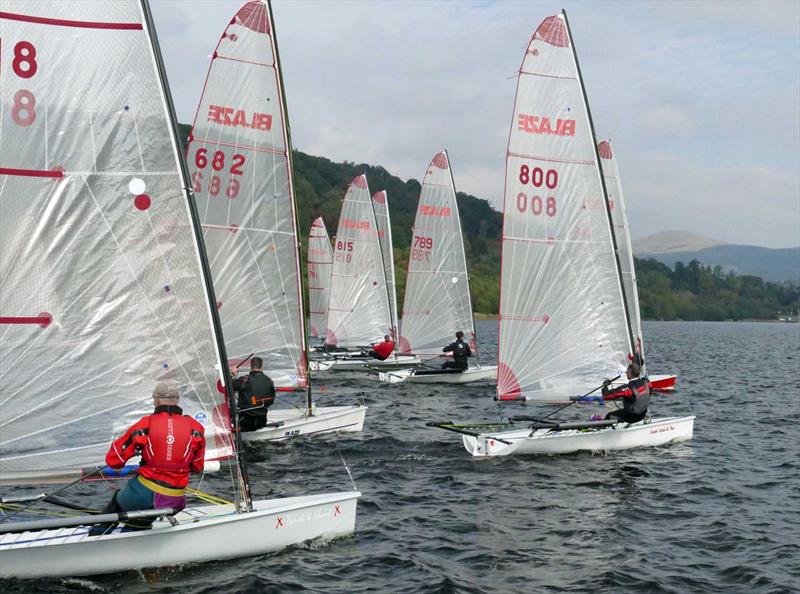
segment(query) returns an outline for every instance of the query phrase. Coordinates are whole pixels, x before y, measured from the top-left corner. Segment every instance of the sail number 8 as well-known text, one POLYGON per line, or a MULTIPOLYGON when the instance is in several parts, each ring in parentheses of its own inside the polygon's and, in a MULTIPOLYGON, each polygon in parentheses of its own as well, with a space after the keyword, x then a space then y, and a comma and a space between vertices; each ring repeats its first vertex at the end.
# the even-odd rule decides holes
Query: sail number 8
POLYGON ((527 164, 520 165, 519 179, 520 183, 526 185, 530 183, 535 187, 540 187, 544 184, 548 189, 555 189, 558 184, 558 172, 554 169, 549 169, 545 172, 541 167, 536 167, 530 168, 527 164))
POLYGON ((517 194, 517 208, 519 212, 523 213, 529 210, 533 214, 537 216, 543 212, 549 217, 554 217, 557 213, 557 205, 555 197, 548 197, 545 201, 541 196, 535 195, 530 197, 530 201, 525 193, 521 192, 517 194))
MULTIPOLYGON (((11 66, 15 75, 22 79, 30 79, 38 72, 38 64, 36 60, 36 48, 31 42, 23 40, 15 44, 13 48, 13 56, 11 66)), ((29 89, 20 89, 14 94, 11 115, 12 119, 18 126, 27 127, 34 123, 36 116, 36 100, 34 95, 29 89)), ((2 40, 0 40, 0 72, 2 68, 2 40)))

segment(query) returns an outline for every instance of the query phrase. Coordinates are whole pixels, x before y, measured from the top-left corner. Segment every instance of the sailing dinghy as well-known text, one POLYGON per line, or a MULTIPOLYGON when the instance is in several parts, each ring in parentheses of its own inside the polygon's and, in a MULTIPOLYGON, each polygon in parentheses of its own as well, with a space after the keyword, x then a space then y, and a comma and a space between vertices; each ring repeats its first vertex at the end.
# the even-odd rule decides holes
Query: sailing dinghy
POLYGON ((404 301, 400 353, 430 358, 442 357, 442 348, 453 340, 456 330, 464 332, 477 363, 466 370, 445 370, 422 366, 404 370, 380 372, 379 380, 390 383, 408 381, 418 383, 465 383, 496 379, 497 366, 480 366, 471 301, 463 238, 453 178, 448 155, 446 151, 435 154, 424 177, 413 230, 404 301))
MULTIPOLYGON (((641 321, 638 293, 638 287, 626 211, 617 162, 609 139, 598 143, 598 153, 600 158, 608 196, 609 207, 618 243, 621 272, 633 328, 636 352, 642 364, 642 370, 646 375, 646 369, 642 336, 641 321)), ((666 392, 675 390, 676 375, 650 375, 652 390, 666 392)))
MULTIPOLYGON (((499 327, 497 400, 569 402, 600 378, 619 374, 635 351, 632 330, 609 205, 588 104, 566 15, 562 13, 545 19, 533 34, 521 64, 507 152, 499 327)), ((692 439, 694 416, 686 416, 627 424, 607 421, 569 423, 533 418, 517 418, 531 423, 521 427, 512 423, 465 425, 433 423, 436 427, 461 433, 465 448, 475 456, 609 450, 658 445, 692 439)))
POLYGON ((308 380, 305 325, 289 128, 273 22, 261 3, 246 4, 222 35, 213 55, 192 130, 187 155, 217 298, 217 305, 231 365, 236 366, 252 352, 262 358, 279 394, 296 392, 305 393, 305 407, 272 407, 267 428, 242 434, 245 440, 282 440, 311 434, 362 431, 366 406, 314 407, 308 380))
POLYGON ((368 365, 373 368, 397 369, 419 363, 419 358, 395 353, 383 361, 361 354, 369 345, 382 341, 385 335, 394 336, 396 327, 392 311, 392 304, 396 313, 396 302, 392 297, 394 276, 391 272, 391 285, 387 275, 387 260, 391 260, 390 226, 386 193, 380 193, 381 226, 378 222, 373 200, 370 196, 366 176, 358 175, 351 183, 344 198, 335 242, 326 338, 325 345, 329 350, 326 360, 312 360, 312 369, 324 370, 323 364, 330 370, 343 371, 361 371, 368 365), (385 255, 380 236, 382 229, 387 240, 383 242, 387 246, 385 255))
POLYGON ((333 254, 329 237, 322 216, 313 221, 309 236, 307 262, 309 299, 309 337, 323 341, 326 335, 328 302, 329 297, 333 254))
MULTIPOLYGON (((95 516, 26 521, 24 516, 0 515, 0 578, 25 578, 86 575, 264 554, 309 540, 353 533, 358 492, 345 492, 252 501, 238 439, 231 439, 229 409, 236 409, 223 368, 227 363, 197 216, 190 193, 188 171, 180 153, 176 122, 147 1, 132 0, 103 3, 64 0, 58 3, 4 0, 0 14, 3 68, 0 72, 0 147, 0 201, 4 214, 0 219, 0 384, 0 484, 38 484, 81 473, 81 468, 100 463, 113 438, 152 409, 151 390, 158 380, 171 380, 180 388, 182 409, 204 425, 209 456, 229 461, 234 503, 136 512, 158 519, 151 530, 88 537, 88 527, 108 517, 95 516)), ((246 38, 254 26, 267 23, 267 5, 250 1, 236 15, 231 32, 246 38)))

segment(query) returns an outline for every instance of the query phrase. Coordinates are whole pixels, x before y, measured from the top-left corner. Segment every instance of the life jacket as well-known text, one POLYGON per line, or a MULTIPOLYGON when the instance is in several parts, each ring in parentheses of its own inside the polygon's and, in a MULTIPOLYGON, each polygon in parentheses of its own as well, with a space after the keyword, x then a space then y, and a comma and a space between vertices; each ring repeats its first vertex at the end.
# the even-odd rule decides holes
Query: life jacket
POLYGON ((138 474, 144 485, 154 490, 170 495, 176 494, 168 491, 175 490, 181 491, 188 485, 190 472, 202 472, 204 464, 205 442, 203 427, 191 417, 183 415, 181 409, 176 406, 159 406, 152 415, 145 416, 128 430, 123 436, 114 442, 106 456, 106 463, 113 468, 121 468, 127 460, 137 455, 142 455, 138 474), (157 487, 164 487, 167 491, 162 491, 157 487))
POLYGON ((237 380, 234 384, 234 388, 239 391, 238 405, 240 411, 244 414, 248 414, 265 415, 268 407, 274 403, 275 395, 275 389, 274 384, 270 378, 260 371, 251 371, 247 377, 237 380))
POLYGON ((394 341, 384 341, 374 346, 372 350, 374 353, 376 358, 380 360, 384 360, 388 358, 394 350, 394 341))
POLYGON ((641 415, 645 413, 649 405, 651 394, 651 385, 648 377, 643 377, 633 380, 627 384, 630 391, 630 395, 625 397, 623 401, 623 408, 629 412, 637 415, 641 415))

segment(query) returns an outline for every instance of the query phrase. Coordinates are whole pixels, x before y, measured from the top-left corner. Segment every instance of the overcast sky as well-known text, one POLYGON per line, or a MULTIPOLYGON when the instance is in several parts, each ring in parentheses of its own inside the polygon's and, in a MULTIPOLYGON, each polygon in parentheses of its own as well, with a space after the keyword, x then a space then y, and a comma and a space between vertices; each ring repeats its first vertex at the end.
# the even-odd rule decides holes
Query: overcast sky
MULTIPOLYGON (((563 2, 304 1, 274 2, 273 7, 295 149, 329 158, 380 165, 401 178, 421 178, 433 154, 448 148, 458 189, 488 200, 500 209, 502 202, 505 151, 514 101, 515 75, 532 32, 545 17, 567 8, 597 133, 613 140, 634 238, 675 228, 732 242, 777 247, 800 246, 800 1, 750 2, 563 2)), ((191 123, 213 49, 242 0, 150 0, 180 121, 191 123)))

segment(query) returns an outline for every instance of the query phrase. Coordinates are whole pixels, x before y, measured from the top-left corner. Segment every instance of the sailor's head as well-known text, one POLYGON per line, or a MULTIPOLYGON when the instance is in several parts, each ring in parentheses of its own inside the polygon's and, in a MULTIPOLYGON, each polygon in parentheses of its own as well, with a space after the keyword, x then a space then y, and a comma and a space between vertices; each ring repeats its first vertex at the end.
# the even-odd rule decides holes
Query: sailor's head
POLYGON ((458 340, 463 339, 464 335, 463 331, 457 331, 455 335, 458 340))
POLYGON ((250 361, 250 367, 251 371, 261 371, 263 368, 263 362, 262 358, 258 357, 252 357, 250 361))
POLYGON ((626 377, 630 380, 637 378, 641 375, 641 366, 635 362, 628 365, 626 372, 626 377))
POLYGON ((160 404, 175 405, 178 403, 180 396, 176 386, 171 382, 164 381, 156 383, 153 393, 153 398, 157 406, 160 404))
POLYGON ((384 336, 384 340, 385 342, 389 342, 391 339, 389 334, 388 334, 384 336))

